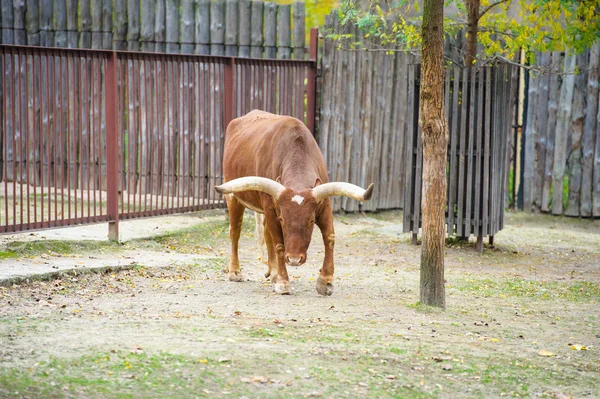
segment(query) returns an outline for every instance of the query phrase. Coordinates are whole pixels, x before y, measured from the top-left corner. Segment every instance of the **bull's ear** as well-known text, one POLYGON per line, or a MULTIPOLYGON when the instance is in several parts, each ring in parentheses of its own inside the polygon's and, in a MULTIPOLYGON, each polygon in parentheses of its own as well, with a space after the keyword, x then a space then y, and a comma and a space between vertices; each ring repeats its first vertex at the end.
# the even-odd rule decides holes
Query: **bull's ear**
POLYGON ((279 176, 276 178, 276 182, 280 183, 281 185, 281 176, 279 176))
POLYGON ((322 184, 322 180, 318 177, 317 177, 315 182, 314 187, 316 187, 322 184))

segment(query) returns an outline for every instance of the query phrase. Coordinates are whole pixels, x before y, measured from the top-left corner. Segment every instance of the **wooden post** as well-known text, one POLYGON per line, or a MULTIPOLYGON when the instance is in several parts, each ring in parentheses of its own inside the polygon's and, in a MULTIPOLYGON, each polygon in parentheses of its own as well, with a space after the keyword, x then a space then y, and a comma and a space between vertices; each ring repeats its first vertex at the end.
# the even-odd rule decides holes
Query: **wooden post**
POLYGON ((140 42, 141 40, 141 51, 150 52, 154 52, 155 50, 154 36, 155 30, 155 17, 156 9, 155 11, 156 1, 154 0, 142 0, 141 13, 140 42))
MULTIPOLYGON (((127 47, 126 43, 127 25, 127 2, 123 1, 115 1, 115 25, 113 33, 113 49, 118 50, 125 50, 127 47)), ((76 13, 75 16, 76 19, 76 13)))
POLYGON ((224 127, 226 128, 233 119, 233 105, 235 96, 234 95, 233 77, 235 68, 235 58, 229 58, 224 71, 224 127))
POLYGON ((239 37, 238 41, 239 47, 239 57, 250 57, 251 30, 251 2, 248 0, 239 0, 239 37))
POLYGON ((41 11, 40 20, 40 45, 46 47, 54 47, 54 0, 40 0, 41 11))
POLYGON ((265 20, 264 18, 265 29, 264 27, 265 35, 264 43, 265 49, 265 58, 276 58, 277 56, 276 46, 277 26, 277 3, 271 2, 267 2, 264 6, 265 20))
POLYGON ((315 136, 315 124, 316 102, 316 74, 318 50, 318 29, 312 28, 310 34, 310 58, 315 64, 308 70, 307 85, 307 127, 315 136))
POLYGON ((166 0, 156 0, 156 6, 154 26, 154 30, 155 52, 165 52, 166 48, 166 0))
POLYGON ((254 58, 262 58, 263 54, 263 24, 264 8, 264 4, 262 0, 255 0, 251 2, 251 52, 250 56, 254 58))
POLYGON ((6 44, 13 44, 15 41, 15 36, 13 28, 16 21, 14 11, 16 11, 16 6, 14 9, 12 0, 1 0, 0 4, 1 18, 0 16, 1 28, 1 43, 6 44))
MULTIPOLYGON (((535 157, 537 161, 534 174, 533 204, 536 209, 541 209, 542 201, 544 171, 546 155, 547 133, 548 115, 549 117, 548 106, 550 95, 556 95, 549 93, 550 75, 548 72, 539 77, 539 81, 537 107, 538 118, 537 125, 537 134, 535 145, 535 157)), ((541 55, 541 64, 547 66, 551 66, 551 52, 546 52, 541 55)))
POLYGON ((40 46, 39 33, 39 2, 36 0, 26 0, 26 20, 27 40, 27 44, 31 46, 40 46))
POLYGON ((106 146, 107 154, 107 214, 109 222, 109 229, 108 236, 110 240, 119 241, 119 222, 118 199, 118 184, 119 178, 118 173, 119 147, 118 143, 119 139, 117 120, 118 111, 117 106, 117 55, 114 51, 106 60, 106 66, 105 91, 106 125, 107 141, 106 146))
POLYGON ((238 0, 226 0, 225 17, 225 55, 230 56, 237 56, 238 48, 237 50, 238 34, 238 0))
POLYGON ((196 54, 210 54, 210 0, 198 0, 196 5, 195 22, 195 39, 196 45, 195 50, 196 54))
POLYGON ((166 53, 180 53, 179 34, 179 25, 180 19, 179 10, 178 6, 179 2, 175 0, 166 0, 166 53))
POLYGON ((523 211, 532 212, 534 183, 535 179, 534 173, 535 167, 535 141, 537 133, 536 130, 537 113, 540 111, 537 107, 538 87, 540 79, 531 77, 530 74, 528 99, 527 116, 525 131, 525 158, 524 171, 523 175, 524 179, 521 183, 523 187, 523 211))
POLYGON ((112 33, 113 29, 113 23, 112 25, 113 17, 113 4, 112 0, 102 0, 102 49, 111 49, 113 45, 112 33))
POLYGON ((305 40, 305 5, 304 1, 295 1, 293 7, 294 35, 294 53, 294 59, 301 60, 305 58, 304 54, 305 40))
POLYGON ((223 0, 213 0, 210 5, 211 15, 211 55, 225 55, 224 42, 224 5, 223 0))
POLYGON ((91 17, 92 24, 91 43, 91 48, 96 49, 102 48, 102 0, 97 0, 92 2, 91 17))
POLYGON ((182 0, 181 11, 181 53, 190 54, 194 54, 194 41, 195 35, 194 28, 194 0, 182 0))
POLYGON ((140 27, 140 1, 127 1, 127 49, 130 51, 139 51, 140 27))
POLYGON ((291 8, 290 5, 280 4, 278 8, 277 19, 277 41, 278 49, 277 58, 282 59, 291 59, 291 40, 290 36, 291 32, 290 29, 291 25, 290 20, 290 12, 291 8))
MULTIPOLYGON (((19 45, 27 45, 26 27, 25 6, 25 0, 14 0, 13 4, 12 13, 13 27, 14 29, 14 44, 19 45)), ((3 31, 5 30, 9 34, 6 42, 3 37, 2 43, 12 44, 13 42, 9 32, 13 32, 11 28, 11 17, 10 0, 3 0, 2 4, 6 3, 7 8, 2 10, 2 23, 3 31)), ((57 4, 61 2, 61 0, 57 0, 57 4)))
MULTIPOLYGON (((600 135, 596 136, 596 132, 598 127, 598 105, 600 72, 598 69, 600 66, 600 42, 596 42, 590 51, 589 70, 587 84, 587 102, 583 135, 582 142, 582 161, 583 167, 581 193, 581 216, 585 217, 589 217, 593 215, 593 209, 596 211, 594 216, 600 216, 600 185, 598 191, 593 194, 594 150, 596 146, 596 156, 600 164, 600 135)), ((600 170, 597 171, 598 180, 600 183, 600 170)))

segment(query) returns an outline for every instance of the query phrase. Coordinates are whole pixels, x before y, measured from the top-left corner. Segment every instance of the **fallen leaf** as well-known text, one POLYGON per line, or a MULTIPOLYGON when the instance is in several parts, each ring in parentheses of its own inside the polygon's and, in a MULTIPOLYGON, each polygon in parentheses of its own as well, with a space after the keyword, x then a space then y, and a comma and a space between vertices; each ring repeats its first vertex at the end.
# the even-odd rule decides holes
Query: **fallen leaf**
POLYGON ((208 362, 208 360, 206 359, 199 359, 199 362, 203 364, 207 364, 208 362))
POLYGON ((538 355, 546 357, 550 357, 554 356, 554 353, 551 352, 544 349, 543 349, 538 352, 538 355))
POLYGON ((588 350, 588 348, 586 346, 577 344, 575 344, 571 346, 572 351, 573 350, 580 351, 584 350, 582 351, 588 350))
POLYGON ((252 382, 256 382, 261 383, 263 384, 268 383, 269 379, 267 377, 261 376, 256 376, 252 378, 252 382))

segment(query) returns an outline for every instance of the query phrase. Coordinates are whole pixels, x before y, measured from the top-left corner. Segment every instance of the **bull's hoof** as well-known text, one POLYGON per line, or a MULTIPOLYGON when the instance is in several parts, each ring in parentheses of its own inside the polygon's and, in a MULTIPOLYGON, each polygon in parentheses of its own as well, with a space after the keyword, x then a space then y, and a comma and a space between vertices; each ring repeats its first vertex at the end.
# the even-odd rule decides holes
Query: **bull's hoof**
POLYGON ((319 294, 323 296, 331 296, 333 293, 333 284, 330 283, 326 283, 322 277, 318 277, 316 285, 316 289, 318 293, 319 294))
POLYGON ((264 276, 265 278, 269 278, 271 275, 271 271, 269 270, 266 272, 265 272, 264 276))
POLYGON ((228 273, 228 277, 230 281, 235 282, 239 282, 243 281, 243 279, 241 271, 231 271, 228 273))
POLYGON ((289 295, 290 293, 290 286, 289 282, 285 281, 282 282, 274 284, 274 290, 277 294, 282 295, 289 295))

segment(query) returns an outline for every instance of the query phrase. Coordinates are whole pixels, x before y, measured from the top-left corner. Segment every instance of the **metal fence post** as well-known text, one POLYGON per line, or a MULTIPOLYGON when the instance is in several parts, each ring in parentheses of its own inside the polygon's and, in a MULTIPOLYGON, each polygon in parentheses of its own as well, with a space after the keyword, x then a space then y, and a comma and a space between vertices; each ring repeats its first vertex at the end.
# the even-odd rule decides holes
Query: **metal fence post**
POLYGON ((233 119, 234 93, 233 77, 234 73, 235 65, 235 57, 230 57, 225 67, 224 74, 224 114, 225 130, 233 119))
POLYGON ((109 224, 108 238, 115 241, 119 241, 118 185, 118 145, 117 108, 117 53, 113 51, 108 57, 106 61, 105 96, 106 118, 106 150, 107 172, 107 213, 109 224))
POLYGON ((318 29, 312 28, 310 32, 309 59, 315 63, 309 68, 307 78, 307 119, 306 124, 309 130, 315 135, 316 98, 316 76, 317 62, 318 40, 318 29))

